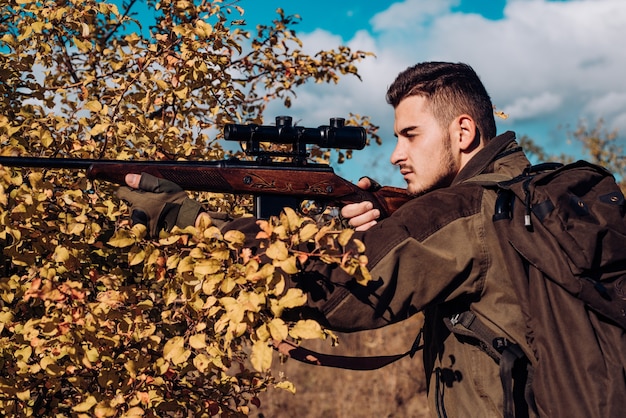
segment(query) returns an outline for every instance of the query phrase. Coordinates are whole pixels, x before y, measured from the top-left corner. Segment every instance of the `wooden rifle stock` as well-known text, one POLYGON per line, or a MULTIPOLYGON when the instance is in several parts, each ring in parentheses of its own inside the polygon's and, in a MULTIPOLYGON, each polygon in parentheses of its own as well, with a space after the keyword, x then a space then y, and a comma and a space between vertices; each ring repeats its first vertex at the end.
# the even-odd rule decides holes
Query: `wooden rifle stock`
POLYGON ((88 178, 121 184, 125 184, 125 175, 130 174, 146 173, 175 182, 185 190, 194 191, 220 192, 234 194, 249 194, 257 196, 286 196, 304 200, 312 200, 327 204, 342 205, 364 201, 371 201, 384 217, 389 216, 410 198, 405 189, 393 187, 382 187, 374 191, 367 191, 335 174, 331 166, 319 164, 297 165, 286 163, 260 163, 233 159, 216 161, 139 161, 17 157, 0 157, 0 165, 26 168, 81 169, 86 170, 88 178))

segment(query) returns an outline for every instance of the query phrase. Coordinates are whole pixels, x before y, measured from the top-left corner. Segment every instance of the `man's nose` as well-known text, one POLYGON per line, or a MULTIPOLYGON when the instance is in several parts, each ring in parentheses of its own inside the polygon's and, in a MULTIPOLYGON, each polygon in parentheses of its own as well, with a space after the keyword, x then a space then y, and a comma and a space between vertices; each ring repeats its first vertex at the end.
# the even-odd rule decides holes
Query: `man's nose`
POLYGON ((393 165, 397 165, 405 159, 405 154, 402 146, 401 145, 400 141, 398 141, 390 157, 390 160, 393 165))

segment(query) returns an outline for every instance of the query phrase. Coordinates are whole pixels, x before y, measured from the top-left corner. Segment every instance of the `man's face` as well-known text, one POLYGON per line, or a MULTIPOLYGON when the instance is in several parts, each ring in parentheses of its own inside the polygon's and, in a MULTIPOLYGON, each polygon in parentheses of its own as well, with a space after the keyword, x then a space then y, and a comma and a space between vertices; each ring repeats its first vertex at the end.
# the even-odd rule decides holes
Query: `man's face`
POLYGON ((409 96, 401 101, 395 110, 395 123, 394 130, 397 137, 397 144, 390 158, 392 163, 398 166, 407 184, 407 191, 414 195, 419 195, 436 188, 449 186, 460 169, 460 163, 458 149, 453 145, 449 131, 442 129, 427 105, 427 99, 420 96, 409 96))

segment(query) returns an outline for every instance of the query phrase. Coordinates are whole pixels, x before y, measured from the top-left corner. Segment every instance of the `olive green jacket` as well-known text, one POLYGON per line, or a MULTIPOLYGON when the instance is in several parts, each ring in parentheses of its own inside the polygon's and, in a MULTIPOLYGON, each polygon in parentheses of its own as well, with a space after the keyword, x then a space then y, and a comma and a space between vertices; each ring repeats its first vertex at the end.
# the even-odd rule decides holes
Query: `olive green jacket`
MULTIPOLYGON (((524 321, 508 276, 505 263, 492 222, 496 193, 469 180, 481 173, 497 173, 511 178, 519 174, 530 164, 510 131, 491 140, 461 171, 450 187, 434 190, 411 200, 390 216, 365 232, 357 232, 354 237, 364 242, 373 281, 365 288, 340 269, 320 262, 312 262, 306 266, 307 273, 293 278, 293 285, 306 290, 309 298, 308 307, 300 314, 316 319, 332 329, 348 332, 376 328, 401 321, 420 311, 425 313, 424 344, 424 363, 428 382, 430 406, 433 416, 489 418, 502 416, 503 392, 497 363, 474 344, 464 343, 445 326, 443 319, 470 308, 490 328, 513 341, 524 342, 524 321)), ((236 222, 228 228, 240 228, 236 222)))

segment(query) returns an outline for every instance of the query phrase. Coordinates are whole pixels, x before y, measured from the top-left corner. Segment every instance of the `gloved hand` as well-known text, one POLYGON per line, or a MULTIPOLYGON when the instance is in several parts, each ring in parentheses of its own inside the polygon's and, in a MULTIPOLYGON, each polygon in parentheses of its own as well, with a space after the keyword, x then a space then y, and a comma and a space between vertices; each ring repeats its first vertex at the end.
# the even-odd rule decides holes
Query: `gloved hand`
MULTIPOLYGON (((341 216, 347 225, 353 227, 358 231, 364 231, 375 225, 380 217, 380 211, 374 208, 373 202, 368 201, 362 201, 362 202, 345 205, 341 210, 341 216)), ((364 190, 373 191, 378 191, 381 187, 379 183, 368 177, 363 177, 358 181, 357 186, 364 190)))
POLYGON ((203 209, 201 204, 189 198, 186 192, 179 186, 171 181, 159 178, 146 173, 142 173, 138 189, 123 186, 119 188, 117 194, 119 198, 125 200, 131 206, 131 221, 135 224, 139 223, 146 226, 150 237, 157 239, 161 230, 170 231, 175 225, 182 228, 195 224, 196 219, 203 209))

